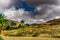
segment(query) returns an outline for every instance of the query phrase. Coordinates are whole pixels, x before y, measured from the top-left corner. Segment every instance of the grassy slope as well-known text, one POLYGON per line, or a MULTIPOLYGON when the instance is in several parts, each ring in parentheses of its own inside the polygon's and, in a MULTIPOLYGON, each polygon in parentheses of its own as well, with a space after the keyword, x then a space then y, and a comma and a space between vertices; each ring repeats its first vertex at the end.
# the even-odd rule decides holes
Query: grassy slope
POLYGON ((23 24, 18 22, 10 21, 10 20, 9 21, 7 20, 8 24, 7 24, 8 26, 4 26, 2 27, 3 30, 1 32, 2 35, 6 35, 6 36, 19 36, 19 37, 59 37, 60 38, 60 19, 51 20, 51 21, 42 24, 32 24, 32 25, 26 25, 26 24, 23 24), (7 29, 10 28, 10 29, 7 29), (9 26, 9 27, 8 26, 9 26))

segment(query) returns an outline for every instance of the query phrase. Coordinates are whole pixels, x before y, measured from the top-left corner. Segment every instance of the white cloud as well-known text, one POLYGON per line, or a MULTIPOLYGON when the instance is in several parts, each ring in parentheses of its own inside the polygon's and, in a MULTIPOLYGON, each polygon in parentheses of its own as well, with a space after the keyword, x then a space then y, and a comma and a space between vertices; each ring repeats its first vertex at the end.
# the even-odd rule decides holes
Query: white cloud
POLYGON ((15 0, 0 0, 0 12, 2 12, 6 9, 8 9, 14 6, 14 4, 15 0))
POLYGON ((0 8, 7 8, 12 5, 10 4, 13 4, 13 0, 0 0, 0 8))
POLYGON ((25 21, 29 21, 30 17, 30 14, 28 13, 31 13, 26 11, 22 8, 18 10, 16 10, 13 8, 11 9, 6 9, 3 13, 6 17, 6 19, 10 20, 19 21, 24 20, 25 21))
POLYGON ((31 12, 26 11, 22 8, 18 10, 16 10, 13 8, 9 9, 6 9, 3 13, 6 17, 6 19, 16 21, 20 22, 22 20, 26 21, 24 22, 30 24, 37 23, 41 23, 45 20, 41 19, 37 20, 38 19, 31 18, 31 13, 30 15, 31 12))

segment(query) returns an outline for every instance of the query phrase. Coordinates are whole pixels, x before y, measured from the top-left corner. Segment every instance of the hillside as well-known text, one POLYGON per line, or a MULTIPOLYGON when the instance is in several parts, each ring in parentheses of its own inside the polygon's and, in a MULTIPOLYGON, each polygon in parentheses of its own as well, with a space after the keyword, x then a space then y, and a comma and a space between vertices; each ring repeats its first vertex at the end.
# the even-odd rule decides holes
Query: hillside
MULTIPOLYGON (((2 28, 1 33, 1 35, 9 36, 13 36, 26 37, 55 37, 53 38, 57 37, 60 38, 60 19, 55 19, 53 20, 52 20, 42 24, 34 24, 30 25, 28 24, 24 24, 23 20, 22 22, 18 22, 9 20, 5 20, 6 22, 7 23, 3 23, 1 30, 2 28)), ((1 27, 1 23, 0 25, 1 27)))

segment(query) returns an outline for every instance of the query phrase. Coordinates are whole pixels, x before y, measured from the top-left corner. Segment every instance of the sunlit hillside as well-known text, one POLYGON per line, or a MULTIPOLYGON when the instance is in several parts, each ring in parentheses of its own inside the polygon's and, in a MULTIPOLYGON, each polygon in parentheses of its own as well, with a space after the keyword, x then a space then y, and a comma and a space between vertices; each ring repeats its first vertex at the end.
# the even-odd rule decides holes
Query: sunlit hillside
POLYGON ((60 38, 60 19, 55 19, 45 23, 39 24, 34 24, 28 25, 30 24, 24 24, 24 21, 19 22, 10 20, 6 20, 4 17, 4 15, 0 14, 0 31, 1 33, 0 34, 6 36, 10 36, 15 37, 13 36, 24 37, 49 37, 50 38, 51 37, 56 38, 54 37, 59 38, 60 38))

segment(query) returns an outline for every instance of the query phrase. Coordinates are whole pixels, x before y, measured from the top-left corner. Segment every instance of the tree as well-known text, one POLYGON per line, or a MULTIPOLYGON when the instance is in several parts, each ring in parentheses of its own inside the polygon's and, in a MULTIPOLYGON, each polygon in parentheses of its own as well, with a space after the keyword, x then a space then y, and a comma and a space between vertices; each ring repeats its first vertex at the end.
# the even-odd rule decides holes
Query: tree
POLYGON ((3 26, 4 24, 5 26, 4 22, 5 24, 5 17, 1 12, 0 15, 0 34, 3 26))
POLYGON ((5 17, 1 12, 0 14, 0 20, 4 20, 5 18, 5 17))

